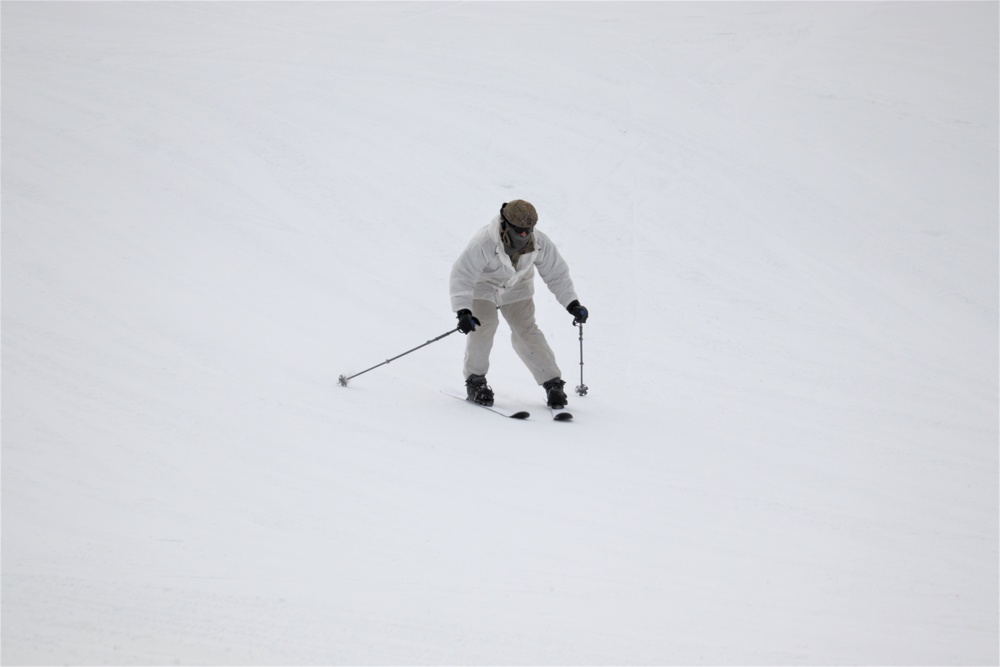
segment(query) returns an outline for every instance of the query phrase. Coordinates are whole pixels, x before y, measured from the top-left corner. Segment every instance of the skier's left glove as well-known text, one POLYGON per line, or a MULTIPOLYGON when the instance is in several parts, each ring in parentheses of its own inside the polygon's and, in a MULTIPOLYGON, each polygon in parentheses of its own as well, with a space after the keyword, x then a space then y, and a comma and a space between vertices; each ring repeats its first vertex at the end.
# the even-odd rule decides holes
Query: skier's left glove
POLYGON ((583 306, 582 306, 578 300, 575 300, 567 306, 567 309, 570 314, 574 316, 573 324, 581 324, 586 323, 589 315, 588 310, 583 306))

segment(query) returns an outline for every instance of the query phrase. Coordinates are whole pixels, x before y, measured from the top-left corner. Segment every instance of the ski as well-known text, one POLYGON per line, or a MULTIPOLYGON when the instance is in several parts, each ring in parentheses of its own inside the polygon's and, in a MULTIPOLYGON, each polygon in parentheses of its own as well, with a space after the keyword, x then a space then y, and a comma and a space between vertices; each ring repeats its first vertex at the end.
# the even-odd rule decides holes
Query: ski
POLYGON ((573 415, 565 408, 550 408, 550 409, 554 421, 568 421, 573 419, 573 415))
POLYGON ((442 393, 460 400, 473 406, 485 409, 505 417, 515 419, 526 419, 531 415, 526 411, 519 411, 511 410, 496 406, 486 406, 469 401, 466 396, 456 391, 442 390, 442 393))

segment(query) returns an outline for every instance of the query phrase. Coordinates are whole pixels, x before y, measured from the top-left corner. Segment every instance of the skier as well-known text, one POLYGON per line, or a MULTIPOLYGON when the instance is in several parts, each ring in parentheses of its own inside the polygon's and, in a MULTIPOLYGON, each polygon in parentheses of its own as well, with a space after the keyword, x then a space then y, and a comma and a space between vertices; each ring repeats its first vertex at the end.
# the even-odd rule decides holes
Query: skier
POLYGON ((536 270, 560 304, 574 317, 574 323, 586 323, 589 311, 579 303, 566 263, 549 237, 535 229, 538 217, 533 205, 523 200, 513 200, 502 205, 499 214, 476 234, 454 264, 450 278, 451 307, 457 314, 459 330, 467 336, 463 373, 466 383, 468 400, 491 407, 495 398, 486 378, 493 341, 499 322, 498 309, 510 327, 513 348, 532 374, 536 382, 545 389, 547 404, 554 409, 566 407, 567 397, 554 354, 535 321, 534 276, 536 270))

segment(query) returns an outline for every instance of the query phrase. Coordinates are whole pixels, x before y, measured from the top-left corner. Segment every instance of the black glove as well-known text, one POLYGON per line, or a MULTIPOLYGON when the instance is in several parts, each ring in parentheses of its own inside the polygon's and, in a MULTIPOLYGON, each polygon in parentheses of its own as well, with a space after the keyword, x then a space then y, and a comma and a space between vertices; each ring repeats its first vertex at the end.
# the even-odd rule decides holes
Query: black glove
POLYGON ((586 323, 589 315, 588 310, 583 306, 582 306, 578 300, 575 300, 567 306, 567 309, 570 314, 574 316, 573 324, 581 324, 586 323))
POLYGON ((457 312, 458 322, 458 328, 463 334, 467 334, 475 330, 476 326, 481 324, 479 320, 473 316, 470 310, 466 309, 463 309, 457 312))

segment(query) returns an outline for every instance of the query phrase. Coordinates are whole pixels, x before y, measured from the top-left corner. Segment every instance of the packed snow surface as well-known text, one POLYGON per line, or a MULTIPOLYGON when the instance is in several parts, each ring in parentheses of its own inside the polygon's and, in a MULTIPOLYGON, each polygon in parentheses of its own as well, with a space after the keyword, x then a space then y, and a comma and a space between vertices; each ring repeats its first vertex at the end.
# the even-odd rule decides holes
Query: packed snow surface
MULTIPOLYGON (((997 664, 998 650, 998 3, 4 3, 2 9, 2 648, 4 663, 427 664, 997 664), (356 373, 455 328, 446 288, 451 265, 473 233, 515 197, 529 200, 567 261, 590 319, 583 331, 585 398, 570 392, 575 422, 554 423, 501 325, 489 378, 500 404, 532 411, 528 421, 507 420, 448 397, 441 389, 461 389, 462 334, 454 334, 339 386, 337 376, 356 373)), ((571 389, 581 382, 579 329, 540 283, 537 312, 571 389)))

